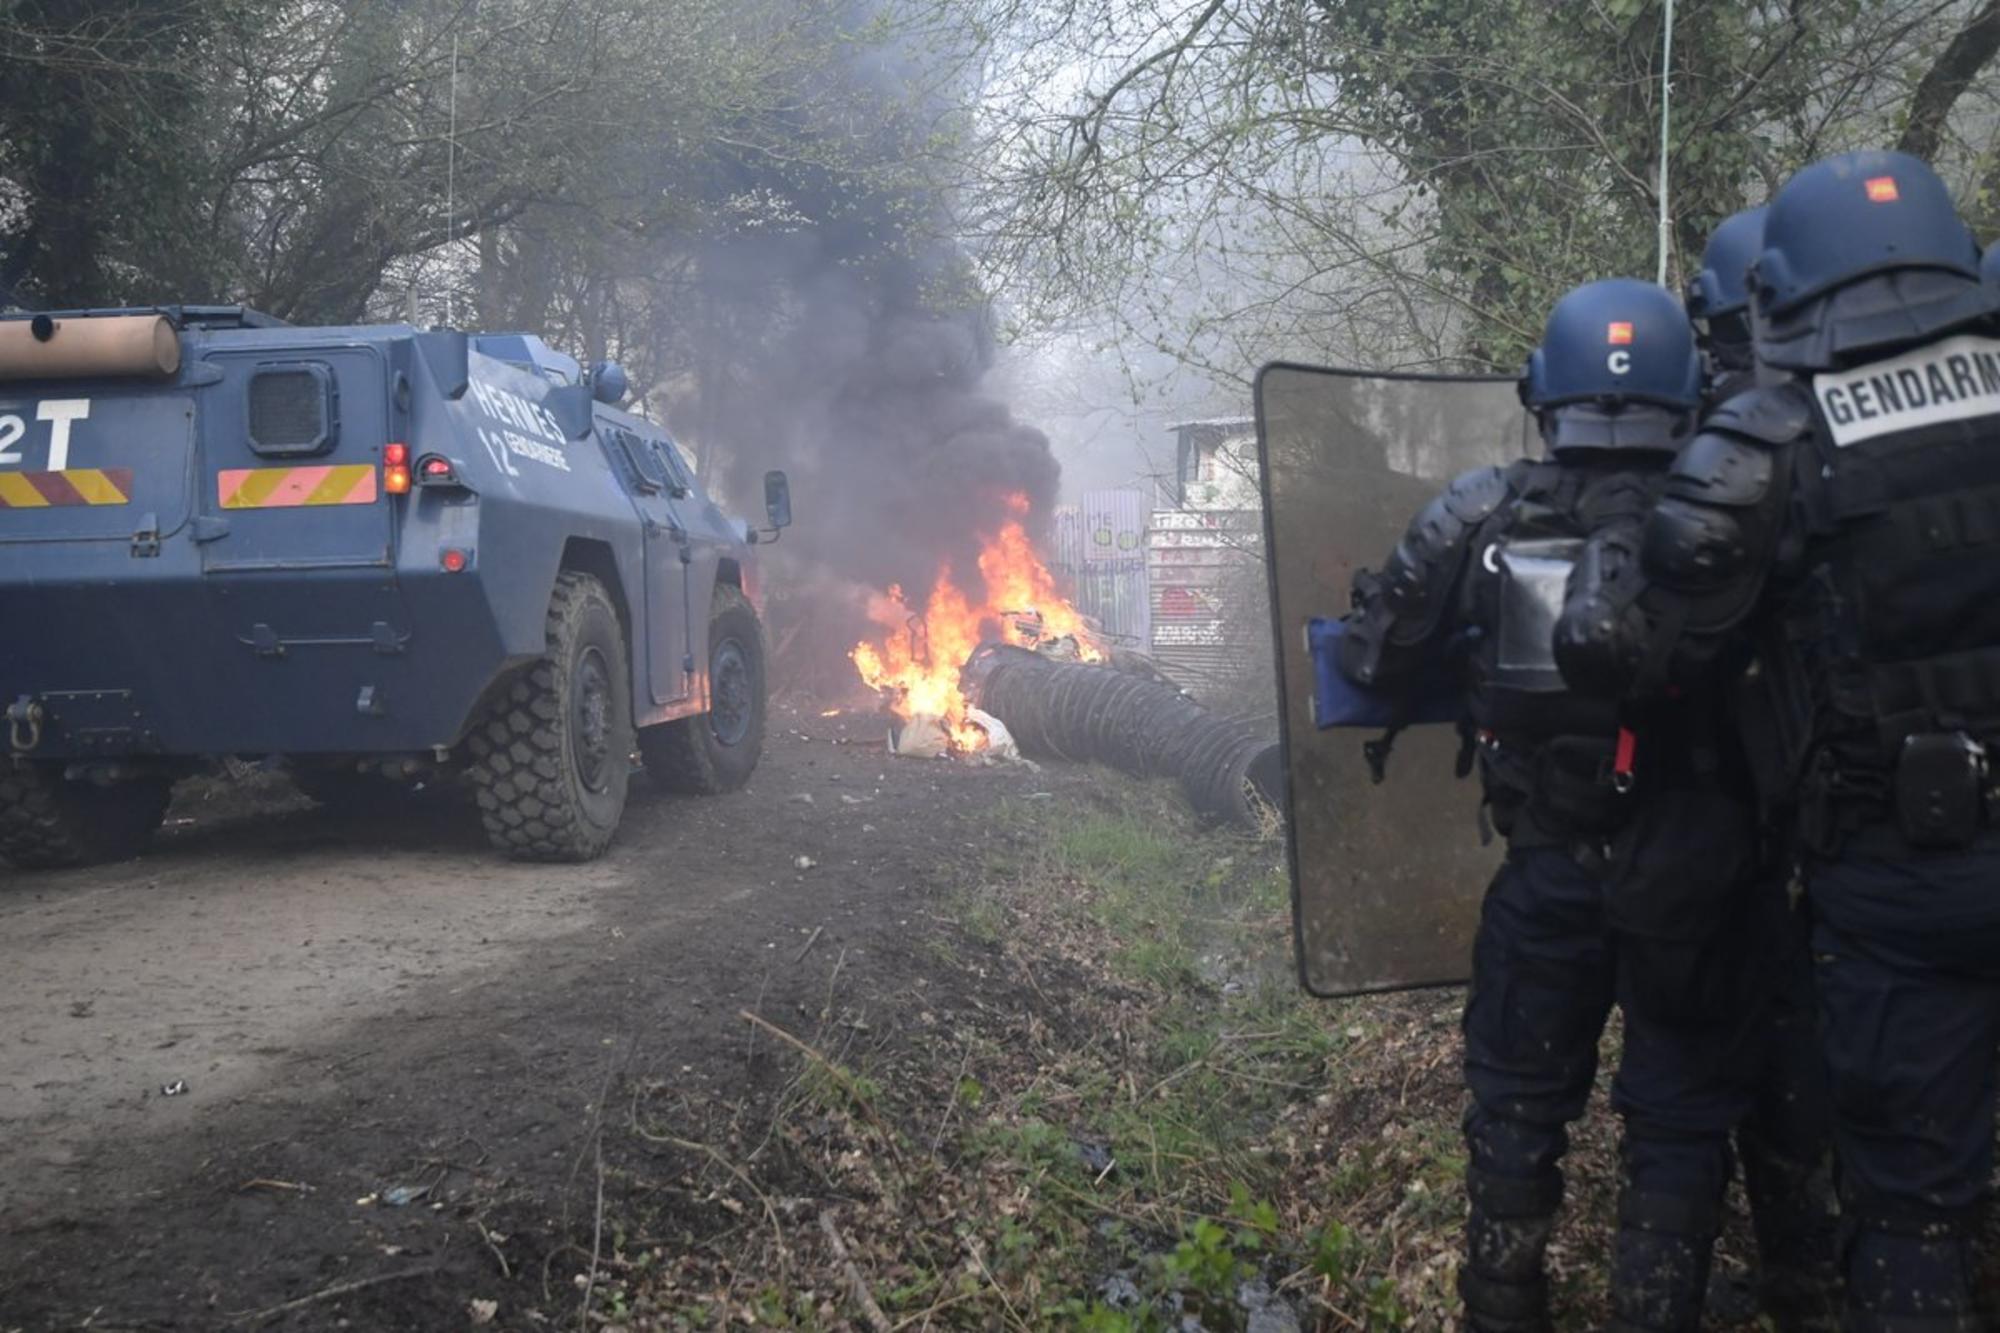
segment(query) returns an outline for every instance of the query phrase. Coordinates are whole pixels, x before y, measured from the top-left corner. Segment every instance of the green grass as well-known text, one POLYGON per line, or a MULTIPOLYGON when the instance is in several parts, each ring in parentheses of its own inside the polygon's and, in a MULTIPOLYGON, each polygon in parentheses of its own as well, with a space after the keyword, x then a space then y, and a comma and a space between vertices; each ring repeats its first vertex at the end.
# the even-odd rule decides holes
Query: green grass
MULTIPOLYGON (((1169 791, 1104 774, 1076 799, 1005 803, 987 819, 991 840, 939 897, 953 927, 919 946, 928 961, 1022 981, 1004 1003, 978 1002, 911 1048, 844 1063, 803 1061, 770 1133, 822 1199, 836 1199, 848 1242, 890 1322, 945 1329, 1078 1329, 1109 1333, 1165 1333, 1191 1314, 1216 1333, 1242 1328, 1237 1286, 1250 1278, 1284 1291, 1305 1325, 1381 1331, 1404 1328, 1446 1307, 1449 1273, 1431 1262, 1456 1246, 1457 1104, 1401 1104, 1410 1042, 1437 1049, 1425 1014, 1368 1001, 1331 1005, 1305 998, 1293 982, 1287 888, 1277 839, 1218 830, 1193 822, 1169 791), (1139 1303, 1115 1309, 1100 1294, 1109 1279, 1139 1303), (1328 1099, 1357 1096, 1351 1119, 1328 1099)), ((770 1249, 723 1258, 718 1282, 763 1325, 817 1328, 853 1315, 845 1273, 824 1269, 772 1285, 770 1249)), ((759 1209, 745 1196, 740 1244, 757 1238, 759 1209)), ((794 1237, 813 1234, 809 1213, 786 1222, 794 1237)))
MULTIPOLYGON (((1272 1200, 1286 1187, 1286 1165, 1267 1140, 1282 1113, 1323 1093, 1329 1062, 1373 1029, 1301 996, 1291 976, 1287 889, 1277 841, 1198 827, 1151 789, 1110 782, 1091 804, 1019 803, 998 812, 996 844, 1015 850, 1010 862, 983 867, 992 881, 956 897, 963 930, 987 941, 1050 918, 1087 934, 1112 975, 1148 989, 1142 1026, 1119 1052, 1086 1052, 1016 1102, 1012 1122, 988 1125, 965 1142, 970 1164, 1018 1178, 1019 1212, 1006 1220, 995 1248, 1002 1262, 1032 1255, 1041 1273, 1060 1273, 1087 1290, 1091 1277, 1114 1269, 1132 1274, 1149 1303, 1139 1310, 1114 1310, 1074 1288, 1043 1308, 1052 1325, 1128 1333, 1170 1327, 1163 1310, 1199 1311, 1210 1328, 1234 1327, 1236 1286, 1250 1276, 1315 1275, 1346 1318, 1376 1329, 1407 1323, 1394 1285, 1381 1279, 1386 1253, 1320 1208, 1311 1218, 1288 1218, 1272 1200), (1096 1177, 1080 1161, 1077 1138, 1104 1143, 1115 1168, 1096 1177), (995 911, 1015 922, 996 932, 995 911)), ((1455 1134, 1440 1126, 1418 1198, 1427 1209, 1455 1208, 1457 1194, 1445 1186, 1461 1166, 1455 1134)))

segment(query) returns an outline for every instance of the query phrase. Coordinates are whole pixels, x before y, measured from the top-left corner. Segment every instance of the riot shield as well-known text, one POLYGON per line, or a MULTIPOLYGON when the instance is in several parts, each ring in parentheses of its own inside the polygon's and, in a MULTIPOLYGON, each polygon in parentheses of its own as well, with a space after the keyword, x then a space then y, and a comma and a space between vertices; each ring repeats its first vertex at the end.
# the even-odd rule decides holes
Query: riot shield
POLYGON ((1456 983, 1467 978, 1479 904, 1501 848, 1481 845, 1477 824, 1478 782, 1453 777, 1459 738, 1453 725, 1414 725, 1398 739, 1385 782, 1373 783, 1361 747, 1378 732, 1349 726, 1321 728, 1316 718, 1314 641, 1328 642, 1320 621, 1346 612, 1356 569, 1379 568, 1417 511, 1455 474, 1529 453, 1529 423, 1510 379, 1374 375, 1275 363, 1259 372, 1256 391, 1267 557, 1280 682, 1280 720, 1287 775, 1287 827, 1298 959, 1303 986, 1316 995, 1335 996, 1456 983))

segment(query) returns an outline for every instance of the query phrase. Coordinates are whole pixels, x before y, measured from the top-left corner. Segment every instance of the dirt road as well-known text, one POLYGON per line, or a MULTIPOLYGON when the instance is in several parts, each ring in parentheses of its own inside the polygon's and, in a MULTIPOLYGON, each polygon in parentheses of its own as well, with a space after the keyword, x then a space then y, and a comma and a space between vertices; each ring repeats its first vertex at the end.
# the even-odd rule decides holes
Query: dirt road
POLYGON ((931 1002, 915 958, 929 903, 981 844, 981 813, 993 801, 1088 781, 1078 773, 983 770, 886 759, 870 722, 779 715, 767 761, 748 791, 710 802, 668 799, 637 783, 619 844, 597 865, 555 868, 508 865, 487 852, 469 816, 446 807, 364 819, 335 817, 278 788, 258 800, 183 801, 148 856, 106 870, 0 879, 0 1329, 318 1325, 320 1294, 354 1281, 383 1292, 378 1327, 463 1327, 469 1300, 543 1291, 548 1261, 594 1226, 587 1149, 609 1088, 643 1077, 755 1101, 763 1063, 739 1010, 784 1016, 822 1007, 836 967, 842 995, 873 1009, 860 1030, 889 1034, 931 1002))

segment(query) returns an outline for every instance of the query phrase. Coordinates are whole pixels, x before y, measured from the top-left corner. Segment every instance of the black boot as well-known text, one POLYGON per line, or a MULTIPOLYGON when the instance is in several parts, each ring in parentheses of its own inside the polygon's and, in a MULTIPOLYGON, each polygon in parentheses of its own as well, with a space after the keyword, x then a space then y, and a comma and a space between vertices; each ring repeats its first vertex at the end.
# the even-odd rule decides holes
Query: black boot
POLYGON ((1843 1262, 1847 1280, 1847 1301, 1842 1326, 1849 1333, 1983 1333, 1973 1292, 1970 1232, 1963 1219, 1911 1208, 1851 1219, 1843 1262))
POLYGON ((1547 1333, 1551 1327, 1544 1257, 1564 1188, 1559 1171, 1528 1178, 1500 1176, 1474 1167, 1466 1170, 1470 1210, 1467 1223, 1467 1259, 1459 1274, 1459 1288, 1470 1333, 1547 1333))
POLYGON ((1612 1333, 1697 1333, 1706 1298, 1714 1239, 1720 1222, 1716 1201, 1626 1190, 1621 1196, 1611 1279, 1612 1333))
POLYGON ((1970 1313, 1941 1315, 1877 1314, 1850 1307, 1840 1325, 1844 1333, 1985 1333, 1986 1326, 1980 1318, 1970 1313))
POLYGON ((1787 1159, 1746 1132, 1738 1137, 1745 1187, 1758 1249, 1758 1298, 1763 1311, 1781 1333, 1827 1333, 1836 1327, 1838 1302, 1838 1226, 1830 1170, 1825 1162, 1803 1163, 1787 1159))

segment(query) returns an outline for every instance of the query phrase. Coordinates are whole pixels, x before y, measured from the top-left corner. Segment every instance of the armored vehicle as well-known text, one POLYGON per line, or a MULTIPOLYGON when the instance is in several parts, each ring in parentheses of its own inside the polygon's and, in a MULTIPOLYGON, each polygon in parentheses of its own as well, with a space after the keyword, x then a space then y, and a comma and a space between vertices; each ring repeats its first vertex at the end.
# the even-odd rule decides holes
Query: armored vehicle
POLYGON ((415 784, 468 779, 492 844, 513 858, 580 861, 603 853, 622 817, 635 748, 651 776, 674 789, 714 793, 743 785, 758 762, 765 723, 765 648, 752 547, 791 520, 784 474, 766 476, 767 530, 724 516, 663 428, 619 409, 625 376, 609 362, 588 373, 535 338, 385 326, 294 328, 238 307, 170 307, 0 317, 0 694, 7 752, 0 759, 0 857, 23 869, 128 855, 161 822, 174 780, 227 757, 285 764, 302 790, 321 801, 391 806, 415 784))

